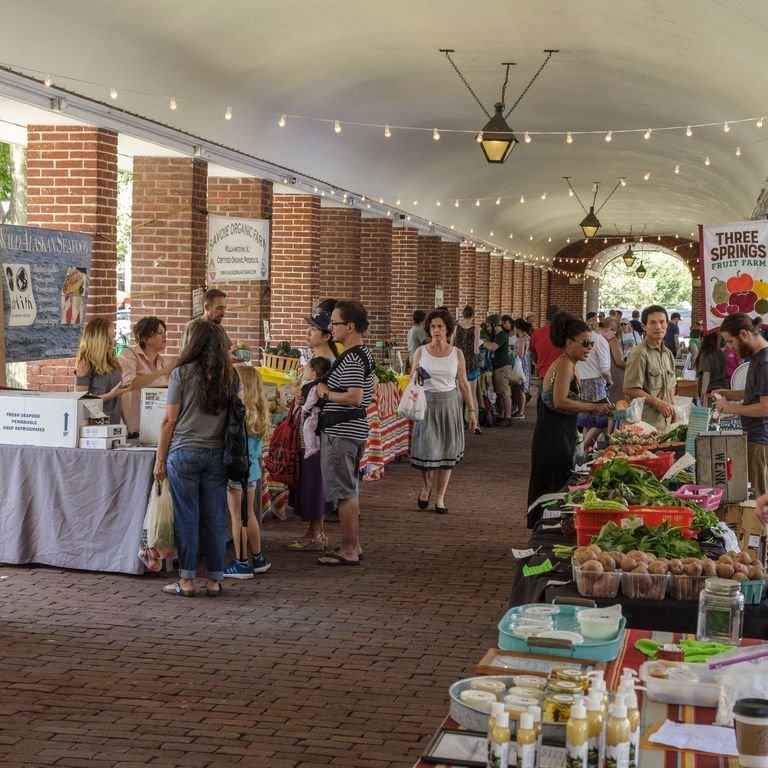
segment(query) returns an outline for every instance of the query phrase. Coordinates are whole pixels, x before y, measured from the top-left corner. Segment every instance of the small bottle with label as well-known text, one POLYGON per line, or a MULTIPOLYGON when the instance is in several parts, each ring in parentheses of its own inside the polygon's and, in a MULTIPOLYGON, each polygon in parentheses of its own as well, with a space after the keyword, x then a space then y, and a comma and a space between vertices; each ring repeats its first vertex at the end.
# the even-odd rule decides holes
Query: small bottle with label
POLYGON ((532 715, 533 719, 534 729, 536 733, 536 739, 535 768, 540 768, 543 740, 542 714, 542 710, 540 706, 534 705, 529 707, 527 711, 532 715))
POLYGON ((535 768, 537 751, 536 747, 537 743, 537 736, 534 724, 534 716, 530 711, 522 714, 520 720, 516 736, 517 762, 517 768, 535 768))
POLYGON ((612 768, 629 768, 630 734, 630 724, 627 714, 627 709, 622 695, 617 695, 613 704, 610 708, 606 731, 606 765, 612 768))
POLYGON ((503 702, 496 702, 491 705, 491 711, 488 723, 487 734, 487 761, 490 761, 491 755, 492 732, 496 725, 496 721, 499 714, 503 713, 505 709, 503 702))
POLYGON ((587 713, 584 703, 583 697, 578 697, 571 710, 571 715, 566 726, 566 768, 588 768, 588 753, 589 739, 587 713))
POLYGON ((487 768, 507 768, 511 734, 509 727, 509 716, 506 711, 502 711, 496 715, 494 726, 491 733, 490 742, 490 752, 487 764, 487 768))
POLYGON ((603 701, 598 691, 588 695, 586 704, 589 739, 588 756, 588 768, 602 768, 605 760, 605 722, 603 714, 603 701))
POLYGON ((640 716, 636 691, 633 687, 624 687, 627 715, 630 725, 629 768, 637 768, 639 756, 640 728, 640 716))

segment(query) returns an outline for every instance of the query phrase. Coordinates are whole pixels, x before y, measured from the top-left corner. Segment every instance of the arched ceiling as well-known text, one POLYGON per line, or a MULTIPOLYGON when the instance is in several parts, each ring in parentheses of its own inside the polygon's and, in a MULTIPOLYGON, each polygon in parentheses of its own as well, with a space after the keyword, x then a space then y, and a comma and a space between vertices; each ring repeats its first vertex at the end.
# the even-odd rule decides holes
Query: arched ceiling
MULTIPOLYGON (((690 236, 698 224, 748 219, 768 173, 768 126, 756 128, 756 119, 768 113, 765 86, 768 4, 761 0, 611 0, 542 0, 525 3, 491 0, 473 4, 451 0, 386 0, 364 3, 347 0, 286 0, 258 3, 247 0, 133 0, 121 3, 86 0, 26 0, 4 10, 2 64, 42 79, 49 73, 63 87, 361 193, 446 225, 502 248, 548 260, 579 235, 578 223, 585 215, 561 178, 568 175, 585 205, 590 203, 592 182, 599 179, 598 207, 621 176, 628 179, 598 214, 605 234, 645 229, 646 234, 690 236), (455 61, 489 111, 500 95, 504 61, 514 61, 506 100, 510 107, 544 60, 543 49, 559 49, 509 120, 521 142, 504 166, 487 165, 472 136, 487 120, 438 48, 455 48, 455 61), (713 123, 685 136, 685 126, 713 123), (109 101, 110 85, 118 87, 118 100, 109 101), (277 126, 280 114, 289 115, 285 128, 277 126), (340 135, 333 132, 333 120, 343 123, 340 135), (175 97, 179 109, 169 111, 169 97, 175 97), (222 118, 228 105, 234 110, 232 120, 222 118), (383 125, 392 126, 392 138, 384 138, 383 125)), ((0 103, 0 138, 25 116, 6 102, 0 103)))

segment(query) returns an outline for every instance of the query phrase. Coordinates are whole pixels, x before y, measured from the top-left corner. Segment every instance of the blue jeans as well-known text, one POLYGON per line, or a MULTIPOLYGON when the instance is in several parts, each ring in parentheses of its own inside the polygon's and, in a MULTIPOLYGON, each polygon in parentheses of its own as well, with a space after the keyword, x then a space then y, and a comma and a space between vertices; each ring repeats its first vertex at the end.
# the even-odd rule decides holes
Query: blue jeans
POLYGON ((222 581, 225 553, 229 532, 229 516, 227 504, 227 478, 222 461, 223 448, 196 448, 188 447, 175 449, 167 456, 167 472, 174 509, 174 528, 179 564, 179 576, 184 579, 196 578, 200 533, 202 529, 206 564, 207 578, 212 581, 222 581))

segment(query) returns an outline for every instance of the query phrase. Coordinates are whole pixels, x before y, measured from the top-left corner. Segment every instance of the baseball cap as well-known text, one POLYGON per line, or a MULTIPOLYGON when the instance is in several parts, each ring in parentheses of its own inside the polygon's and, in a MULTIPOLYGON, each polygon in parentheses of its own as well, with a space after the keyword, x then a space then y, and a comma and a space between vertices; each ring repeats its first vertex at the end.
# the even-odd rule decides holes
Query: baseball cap
POLYGON ((310 317, 305 317, 305 321, 310 325, 320 330, 325 333, 330 333, 330 329, 331 313, 321 310, 310 317))

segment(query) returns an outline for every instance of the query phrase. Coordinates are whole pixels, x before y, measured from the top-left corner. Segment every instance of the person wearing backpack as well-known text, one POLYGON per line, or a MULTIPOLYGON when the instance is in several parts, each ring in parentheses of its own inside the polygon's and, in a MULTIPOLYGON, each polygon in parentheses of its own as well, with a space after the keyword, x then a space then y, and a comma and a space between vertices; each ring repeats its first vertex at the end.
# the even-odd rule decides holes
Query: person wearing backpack
POLYGON ((174 510, 174 529, 179 565, 179 580, 162 588, 166 594, 193 598, 197 593, 195 582, 201 529, 205 554, 206 578, 205 594, 212 597, 221 596, 226 545, 228 540, 227 473, 224 462, 224 440, 231 394, 235 391, 236 375, 230 359, 226 336, 216 323, 198 323, 190 331, 190 336, 170 375, 165 416, 161 426, 153 476, 158 481, 168 478, 174 510))
POLYGON ((241 511, 243 490, 242 483, 232 480, 228 481, 227 498, 231 521, 232 536, 236 559, 224 570, 224 578, 249 579, 270 569, 271 563, 261 552, 262 480, 261 459, 264 438, 268 435, 271 424, 269 405, 264 391, 262 378, 257 370, 247 365, 236 365, 235 370, 241 383, 240 396, 246 410, 247 449, 250 460, 247 487, 247 538, 253 553, 249 563, 245 543, 240 541, 243 524, 241 511))
POLYGON ((366 410, 373 398, 375 364, 369 348, 364 344, 362 335, 368 328, 367 312, 362 304, 356 301, 339 301, 333 310, 330 322, 334 339, 344 345, 346 351, 336 359, 324 382, 318 383, 316 391, 322 404, 320 423, 321 444, 320 459, 326 499, 337 502, 342 536, 339 548, 318 558, 318 564, 328 566, 359 565, 361 551, 359 536, 359 491, 360 465, 368 433, 366 410))

